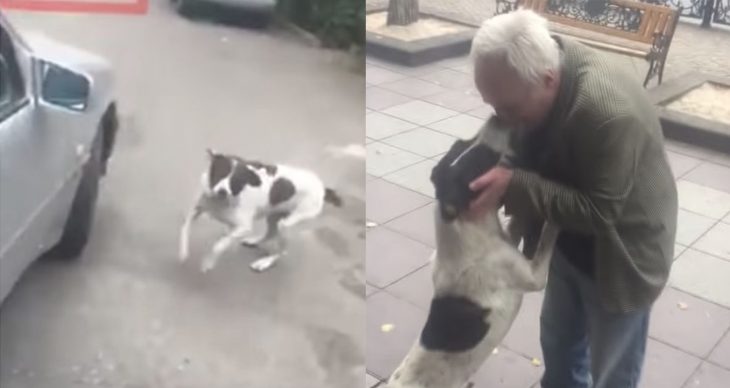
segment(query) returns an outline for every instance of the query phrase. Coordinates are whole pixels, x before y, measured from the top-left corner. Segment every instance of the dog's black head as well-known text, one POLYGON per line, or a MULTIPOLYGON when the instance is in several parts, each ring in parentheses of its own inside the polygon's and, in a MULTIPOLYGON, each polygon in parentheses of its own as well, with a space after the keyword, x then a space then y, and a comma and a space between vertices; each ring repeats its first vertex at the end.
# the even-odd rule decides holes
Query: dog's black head
POLYGON ((214 195, 220 199, 224 199, 230 196, 236 196, 248 185, 256 187, 261 185, 261 181, 258 175, 250 168, 250 164, 242 159, 235 156, 222 154, 209 149, 208 154, 210 161, 208 173, 208 183, 209 189, 214 195), (225 180, 224 184, 220 183, 225 180))
POLYGON ((431 175, 431 180, 434 185, 441 216, 447 222, 452 221, 468 209, 470 203, 479 194, 469 189, 469 184, 475 179, 499 163, 501 154, 476 139, 468 141, 457 140, 450 149, 432 170, 431 175))

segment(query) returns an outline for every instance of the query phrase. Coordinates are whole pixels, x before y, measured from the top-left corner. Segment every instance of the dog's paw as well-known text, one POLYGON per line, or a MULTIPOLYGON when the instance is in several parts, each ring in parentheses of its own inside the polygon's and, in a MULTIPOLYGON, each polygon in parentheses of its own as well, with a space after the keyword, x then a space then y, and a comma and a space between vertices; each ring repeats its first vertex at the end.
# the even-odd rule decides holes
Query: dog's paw
POLYGON ((253 249, 258 248, 258 241, 255 242, 243 241, 239 244, 243 247, 253 249))
POLYGON ((279 255, 270 255, 257 260, 250 264, 251 269, 257 272, 262 272, 268 269, 273 266, 279 257, 279 255))
POLYGON ((214 268, 216 264, 216 260, 211 258, 205 258, 202 262, 201 267, 201 271, 202 273, 206 273, 210 271, 214 268))
POLYGON ((181 243, 179 246, 178 256, 179 262, 183 262, 187 260, 189 256, 189 248, 186 243, 181 243))

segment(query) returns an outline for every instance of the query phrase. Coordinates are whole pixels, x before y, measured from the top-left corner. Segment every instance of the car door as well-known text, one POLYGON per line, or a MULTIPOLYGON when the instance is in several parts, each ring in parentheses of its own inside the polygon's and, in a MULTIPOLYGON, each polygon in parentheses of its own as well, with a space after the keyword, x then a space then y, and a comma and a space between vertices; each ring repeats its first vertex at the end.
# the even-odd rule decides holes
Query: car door
POLYGON ((35 68, 30 49, 17 39, 4 18, 0 18, 0 193, 0 301, 4 298, 26 266, 42 253, 61 230, 51 229, 53 221, 59 224, 56 203, 60 183, 65 177, 59 176, 59 153, 67 153, 63 150, 71 147, 72 141, 64 138, 62 131, 43 125, 46 121, 39 112, 34 74, 35 68))

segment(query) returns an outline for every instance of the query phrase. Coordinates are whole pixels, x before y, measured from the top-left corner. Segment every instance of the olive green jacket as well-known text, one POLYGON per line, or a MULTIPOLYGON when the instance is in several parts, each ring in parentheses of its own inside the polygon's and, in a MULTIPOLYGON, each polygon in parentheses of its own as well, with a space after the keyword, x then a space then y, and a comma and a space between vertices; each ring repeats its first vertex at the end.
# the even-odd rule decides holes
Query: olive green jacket
POLYGON ((559 95, 548 120, 540 132, 545 134, 529 148, 525 139, 515 139, 518 156, 530 152, 535 159, 532 169, 516 168, 505 196, 507 208, 519 207, 554 223, 564 230, 593 235, 594 256, 585 260, 595 260, 594 276, 604 308, 613 312, 628 312, 647 307, 656 300, 667 281, 673 256, 677 217, 677 190, 663 144, 663 135, 656 111, 637 79, 603 54, 568 38, 556 38, 562 48, 562 69, 559 95))

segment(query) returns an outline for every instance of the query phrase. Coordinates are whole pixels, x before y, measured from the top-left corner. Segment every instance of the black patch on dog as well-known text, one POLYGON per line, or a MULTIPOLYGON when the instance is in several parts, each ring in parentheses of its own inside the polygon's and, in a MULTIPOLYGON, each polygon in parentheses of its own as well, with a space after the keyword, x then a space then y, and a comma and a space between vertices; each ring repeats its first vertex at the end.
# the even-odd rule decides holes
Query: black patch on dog
POLYGON ((272 206, 282 203, 288 200, 294 196, 296 189, 293 183, 289 180, 285 178, 277 178, 273 183, 269 193, 269 201, 272 206))
POLYGON ((488 333, 490 325, 485 321, 491 310, 482 307, 466 297, 458 296, 441 296, 433 299, 431 305, 427 321, 420 338, 421 345, 428 350, 450 352, 463 352, 471 349, 478 345, 488 333))
POLYGON ((233 168, 233 161, 229 158, 223 155, 219 154, 214 154, 210 153, 211 161, 209 171, 209 187, 212 188, 220 181, 226 177, 230 174, 233 168))
POLYGON ((438 200, 442 218, 447 221, 455 219, 458 215, 467 210, 471 201, 477 197, 479 193, 471 190, 468 186, 472 181, 498 164, 501 157, 499 153, 482 143, 472 147, 477 140, 476 138, 468 141, 457 140, 450 149, 432 170, 430 179, 435 188, 436 199, 438 200))
POLYGON ((325 190, 324 201, 331 204, 336 207, 341 207, 343 202, 340 196, 334 190, 329 188, 325 188, 325 190))
POLYGON ((261 181, 258 175, 253 171, 249 169, 247 165, 238 163, 235 166, 229 182, 232 196, 236 196, 243 190, 246 185, 256 187, 261 185, 261 181))

